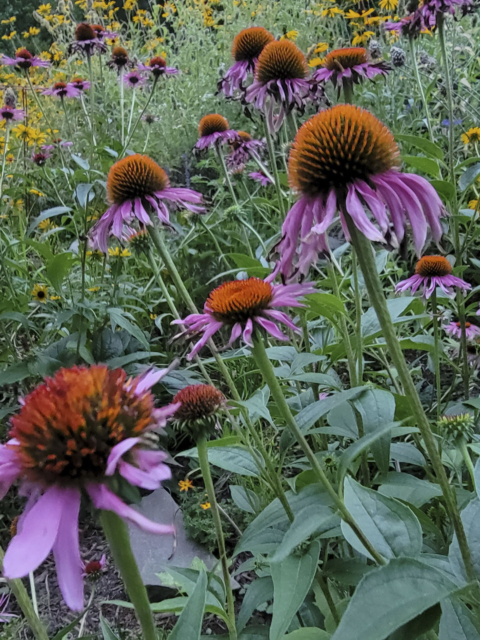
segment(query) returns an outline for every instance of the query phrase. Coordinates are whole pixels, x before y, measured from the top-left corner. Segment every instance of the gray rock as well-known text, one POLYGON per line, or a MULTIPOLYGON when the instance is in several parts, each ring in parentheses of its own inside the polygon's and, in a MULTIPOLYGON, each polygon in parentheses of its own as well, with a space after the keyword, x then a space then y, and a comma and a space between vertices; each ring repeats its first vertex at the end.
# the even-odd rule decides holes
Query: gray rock
POLYGON ((176 528, 176 535, 163 536, 151 534, 143 531, 134 525, 129 526, 132 549, 145 585, 151 585, 162 586, 162 582, 157 574, 165 571, 170 566, 189 568, 195 558, 201 559, 210 571, 218 560, 203 548, 188 538, 183 523, 183 516, 179 507, 168 492, 164 489, 160 488, 144 498, 135 508, 145 516, 154 521, 165 524, 169 524, 173 522, 176 528))

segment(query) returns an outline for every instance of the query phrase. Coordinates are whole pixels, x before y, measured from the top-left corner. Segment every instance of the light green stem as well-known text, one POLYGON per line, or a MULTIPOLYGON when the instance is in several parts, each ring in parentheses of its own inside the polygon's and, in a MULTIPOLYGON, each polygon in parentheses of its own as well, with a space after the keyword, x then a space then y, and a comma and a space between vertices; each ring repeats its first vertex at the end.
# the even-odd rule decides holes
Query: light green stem
MULTIPOLYGON (((49 640, 48 635, 41 621, 35 611, 26 589, 23 583, 20 579, 15 579, 6 581, 8 585, 14 595, 21 610, 24 615, 27 622, 31 629, 36 640, 49 640)), ((0 569, 3 566, 4 552, 0 546, 0 569)))
POLYGON ((363 385, 363 351, 362 328, 361 320, 362 318, 362 295, 359 287, 358 268, 355 251, 352 254, 352 269, 354 285, 355 308, 356 312, 356 342, 357 364, 357 376, 356 385, 363 385))
POLYGON ((447 511, 455 530, 468 579, 473 582, 476 578, 465 533, 456 502, 440 457, 435 438, 414 384, 395 331, 388 308, 381 281, 377 271, 372 246, 370 242, 357 228, 348 214, 344 214, 347 223, 351 238, 364 278, 371 303, 375 310, 392 360, 397 370, 406 395, 409 400, 409 406, 418 425, 438 481, 442 489, 447 511))
MULTIPOLYGON (((344 341, 346 351, 349 374, 350 382, 351 386, 353 387, 357 386, 357 380, 355 356, 351 343, 350 337, 346 320, 344 315, 340 313, 339 324, 340 332, 344 341)), ((341 299, 341 295, 336 276, 334 265, 332 264, 329 268, 333 286, 334 294, 338 299, 341 299)))
POLYGON ((476 487, 475 474, 473 463, 464 438, 461 439, 459 446, 461 452, 472 482, 473 490, 476 491, 476 487))
POLYGON ((2 165, 0 179, 0 205, 2 201, 3 191, 3 184, 4 180, 6 163, 6 159, 8 152, 8 145, 10 133, 10 127, 7 123, 5 133, 4 150, 2 160, 2 165))
MULTIPOLYGON (((136 130, 141 119, 145 113, 153 97, 158 80, 158 78, 154 78, 151 91, 143 109, 135 122, 134 126, 130 129, 130 123, 128 127, 127 138, 124 144, 120 157, 123 157, 128 145, 136 130)), ((133 108, 133 98, 132 100, 132 110, 133 108)))
POLYGON ((123 148, 125 141, 125 133, 124 110, 124 85, 123 72, 123 68, 121 68, 119 73, 120 89, 120 108, 121 130, 121 143, 123 148))
POLYGON ((110 511, 102 511, 100 517, 101 523, 111 550, 112 555, 124 581, 127 592, 133 605, 142 630, 142 640, 157 640, 154 621, 146 589, 144 585, 132 551, 127 527, 122 519, 116 514, 110 511))
POLYGON ((237 640, 237 635, 235 618, 234 601, 229 571, 224 537, 219 509, 216 499, 215 491, 209 465, 208 456, 207 441, 205 436, 201 435, 197 440, 197 447, 200 466, 206 489, 214 522, 225 588, 227 599, 227 613, 229 621, 229 632, 230 640, 237 640))
MULTIPOLYGON (((415 76, 426 118, 427 122, 427 126, 429 133, 430 138, 432 142, 435 142, 435 139, 428 106, 419 72, 416 51, 415 39, 413 37, 409 37, 409 42, 415 76)), ((452 129, 453 131, 453 126, 451 122, 452 129)))
POLYGON ((373 558, 377 564, 384 565, 386 560, 379 554, 359 527, 346 507, 344 502, 336 492, 325 474, 307 440, 299 428, 286 400, 265 349, 261 335, 256 333, 253 338, 253 356, 266 383, 269 387, 273 398, 280 413, 283 417, 287 425, 292 432, 309 461, 312 468, 318 480, 332 499, 342 518, 351 528, 362 544, 373 558))
POLYGON ((438 422, 441 412, 441 383, 440 360, 440 344, 438 320, 438 312, 436 291, 434 291, 432 295, 432 317, 434 336, 434 352, 433 356, 435 371, 437 406, 436 414, 438 422))
POLYGON ((276 187, 278 201, 279 203, 279 209, 282 216, 285 216, 285 210, 284 197, 282 189, 280 182, 276 159, 275 150, 271 133, 270 132, 266 120, 264 124, 265 133, 270 160, 270 163, 273 169, 275 187, 276 187))
POLYGON ((131 138, 130 132, 133 119, 134 108, 135 106, 136 93, 136 89, 132 89, 132 96, 130 112, 127 128, 127 137, 129 141, 131 138))

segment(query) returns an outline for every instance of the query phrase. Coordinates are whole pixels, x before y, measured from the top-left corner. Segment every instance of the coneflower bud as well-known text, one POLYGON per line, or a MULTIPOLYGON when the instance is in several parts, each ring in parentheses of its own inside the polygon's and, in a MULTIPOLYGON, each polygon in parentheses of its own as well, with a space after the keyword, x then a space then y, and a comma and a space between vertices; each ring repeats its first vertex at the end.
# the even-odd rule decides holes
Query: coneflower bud
POLYGON ((379 59, 382 55, 382 49, 380 43, 376 40, 372 39, 369 44, 369 53, 372 59, 379 59))
POLYGON ((7 88, 4 93, 4 105, 11 108, 15 108, 16 106, 17 101, 17 97, 15 92, 11 87, 7 87, 7 88))
POLYGON ((391 62, 394 67, 399 68, 404 66, 406 62, 406 52, 401 48, 395 46, 391 48, 390 53, 391 62))
POLYGON ((455 445, 461 441, 470 442, 473 438, 475 427, 475 423, 473 418, 469 413, 450 416, 442 416, 438 421, 438 427, 446 442, 455 445))

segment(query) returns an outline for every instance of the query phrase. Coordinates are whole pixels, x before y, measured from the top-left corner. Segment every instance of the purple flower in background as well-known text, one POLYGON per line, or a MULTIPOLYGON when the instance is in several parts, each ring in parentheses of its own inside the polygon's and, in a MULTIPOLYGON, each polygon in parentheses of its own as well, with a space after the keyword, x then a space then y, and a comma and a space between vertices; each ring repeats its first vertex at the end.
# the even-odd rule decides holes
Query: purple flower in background
POLYGON ((224 93, 226 97, 233 97, 235 91, 242 91, 246 88, 244 86, 249 74, 253 74, 259 56, 266 45, 274 40, 274 36, 263 27, 251 27, 241 31, 234 39, 232 47, 232 56, 235 62, 228 70, 223 79, 218 82, 218 90, 224 93))
POLYGON ((42 145, 41 148, 44 151, 54 151, 59 147, 64 148, 68 148, 73 146, 73 142, 71 141, 63 141, 63 140, 59 138, 52 141, 52 144, 42 145))
POLYGON ((40 167, 45 165, 47 160, 51 157, 51 155, 46 149, 45 152, 41 152, 33 153, 32 155, 32 159, 33 163, 40 167))
POLYGON ((153 77, 157 79, 164 75, 174 75, 178 74, 178 69, 171 67, 167 66, 165 59, 159 56, 157 56, 149 60, 147 64, 139 63, 138 68, 142 71, 150 73, 153 77))
POLYGON ((241 131, 237 131, 238 138, 230 142, 232 149, 231 153, 226 158, 226 162, 227 166, 231 171, 236 172, 243 170, 247 162, 252 158, 258 157, 258 152, 265 147, 262 141, 253 139, 247 132, 241 131))
POLYGON ((99 25, 93 25, 86 23, 79 23, 76 28, 74 41, 69 46, 68 50, 70 55, 73 53, 81 53, 90 57, 94 53, 104 53, 107 51, 107 47, 103 40, 103 36, 98 37, 103 32, 103 28, 100 27, 101 31, 93 29, 99 25))
MULTIPOLYGON (((459 118, 453 120, 453 124, 454 126, 458 126, 462 124, 463 120, 459 118)), ((442 126, 449 127, 450 125, 450 120, 447 118, 448 119, 444 119, 441 123, 442 126)))
POLYGON ((90 89, 90 82, 80 77, 73 77, 68 84, 76 89, 81 92, 83 92, 90 89))
POLYGON ((58 98, 62 99, 69 98, 78 98, 81 93, 79 89, 75 87, 70 83, 68 84, 64 82, 56 82, 52 87, 42 92, 42 95, 59 97, 58 98))
POLYGON ((452 275, 452 267, 448 259, 442 256, 423 256, 417 263, 415 269, 415 274, 409 278, 397 284, 395 288, 396 292, 403 292, 410 290, 413 295, 423 285, 423 295, 427 299, 431 296, 437 287, 440 287, 445 294, 453 297, 455 288, 459 288, 465 291, 471 289, 471 285, 459 278, 452 275))
POLYGON ((454 16, 456 8, 465 8, 470 6, 473 4, 471 0, 423 0, 420 10, 424 19, 425 25, 429 28, 434 28, 437 24, 437 18, 438 14, 445 14, 449 13, 454 16))
POLYGON ((384 23, 385 30, 393 32, 400 33, 405 37, 416 38, 425 30, 425 23, 421 12, 419 9, 396 22, 388 22, 384 23))
POLYGON ((7 106, 2 106, 4 107, 0 107, 0 120, 5 120, 7 124, 14 120, 21 120, 25 118, 25 112, 21 109, 19 109, 7 106))
POLYGON ((313 79, 318 82, 325 82, 330 80, 336 86, 342 86, 343 82, 347 81, 357 84, 361 82, 365 79, 372 79, 379 75, 386 76, 391 69, 389 65, 383 61, 370 61, 366 48, 358 47, 335 49, 327 55, 321 68, 314 73, 313 79))
POLYGON ((34 56, 26 49, 22 48, 17 51, 14 58, 3 55, 0 58, 0 65, 15 66, 27 72, 32 67, 49 67, 50 63, 41 59, 41 58, 34 56))
POLYGON ((128 88, 135 89, 139 88, 144 86, 146 82, 146 78, 141 74, 137 71, 131 71, 121 76, 120 81, 122 81, 128 88))
MULTIPOLYGON (((461 339, 461 323, 453 321, 443 327, 446 333, 458 339, 461 339)), ((472 340, 480 336, 480 328, 474 325, 469 322, 465 322, 465 331, 467 339, 472 340)))
POLYGON ((232 142, 238 140, 239 136, 237 132, 230 129, 228 121, 222 116, 218 114, 209 114, 201 118, 198 128, 199 134, 199 139, 194 148, 200 151, 211 147, 215 147, 226 142, 232 142))
POLYGON ((168 204, 176 208, 183 208, 196 213, 201 213, 205 211, 201 194, 187 188, 172 188, 166 173, 159 165, 145 155, 134 154, 116 162, 111 168, 107 180, 107 195, 111 205, 90 232, 91 245, 106 254, 108 248, 108 236, 113 233, 118 239, 122 239, 125 225, 137 219, 141 225, 152 225, 150 211, 154 211, 162 224, 170 225, 168 204))
POLYGON ((255 181, 260 182, 263 187, 265 187, 273 183, 271 179, 263 173, 261 172, 252 172, 248 174, 250 178, 254 180, 255 181))
POLYGON ((211 292, 204 306, 204 313, 192 314, 183 319, 175 320, 172 324, 186 325, 187 329, 184 334, 204 333, 202 337, 195 345, 186 359, 191 360, 217 331, 226 325, 230 332, 229 346, 242 336, 244 343, 251 346, 252 342, 251 338, 255 323, 276 339, 288 342, 289 338, 279 329, 278 322, 297 332, 297 327, 285 312, 279 310, 278 307, 287 307, 296 308, 305 306, 298 299, 315 291, 314 283, 307 283, 288 285, 274 285, 258 278, 251 277, 245 280, 227 281, 211 292))
POLYGON ((167 453, 153 448, 150 432, 162 428, 178 408, 175 404, 159 409, 155 408, 151 389, 169 370, 152 370, 132 380, 122 369, 109 370, 104 364, 60 370, 21 401, 21 410, 13 417, 9 441, 0 447, 0 496, 4 496, 14 482, 21 480, 21 493, 28 497, 26 508, 17 525, 17 532, 8 546, 3 563, 4 576, 9 579, 21 578, 36 570, 53 550, 59 585, 66 603, 72 610, 82 610, 84 606, 83 589, 84 566, 80 556, 78 525, 81 497, 87 495, 97 509, 112 511, 150 533, 171 534, 174 530, 173 524, 160 524, 148 519, 117 496, 112 489, 120 478, 132 485, 149 490, 157 489, 171 474, 165 462, 167 453))

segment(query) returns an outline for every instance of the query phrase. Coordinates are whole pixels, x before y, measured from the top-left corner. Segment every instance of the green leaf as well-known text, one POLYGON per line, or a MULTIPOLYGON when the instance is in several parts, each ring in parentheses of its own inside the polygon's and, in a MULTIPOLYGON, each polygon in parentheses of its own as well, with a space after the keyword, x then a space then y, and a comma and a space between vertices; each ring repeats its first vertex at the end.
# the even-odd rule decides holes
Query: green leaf
MULTIPOLYGON (((477 577, 480 577, 480 529, 479 525, 480 519, 480 499, 474 498, 461 513, 461 518, 465 531, 465 533, 470 550, 472 563, 477 577)), ((450 563, 456 575, 462 579, 466 579, 463 561, 456 535, 454 535, 449 551, 449 557, 450 563)), ((475 477, 478 478, 478 474, 479 462, 477 461, 475 477)), ((479 490, 477 484, 477 492, 479 490)))
MULTIPOLYGON (((393 422, 395 413, 395 399, 393 395, 387 391, 379 389, 369 389, 359 398, 354 401, 355 407, 360 414, 362 420, 364 433, 366 435, 372 434, 379 430, 382 426, 393 422)), ((388 432, 378 439, 371 443, 370 447, 374 458, 379 468, 382 473, 388 473, 390 464, 390 455, 391 433, 388 432)))
POLYGON ((230 485, 230 490, 232 499, 238 508, 248 513, 253 514, 259 511, 260 503, 260 499, 254 491, 239 485, 230 485))
MULTIPOLYGON (((409 318, 404 318, 403 315, 409 310, 410 306, 419 303, 419 299, 409 296, 402 297, 396 298, 387 299, 387 306, 392 320, 395 324, 406 321, 409 318)), ((372 337, 378 334, 381 334, 382 330, 375 311, 373 307, 370 307, 362 317, 361 321, 362 333, 363 337, 372 337)))
POLYGON ((207 582, 206 572, 202 570, 199 575, 197 583, 191 595, 174 628, 169 636, 169 640, 199 640, 201 631, 206 600, 207 582))
MULTIPOLYGON (((422 531, 419 521, 408 507, 395 499, 385 497, 373 490, 364 487, 348 476, 345 480, 344 497, 346 506, 362 531, 378 552, 386 559, 404 556, 413 557, 419 555, 422 549, 422 531)), ((344 536, 354 549, 371 559, 370 555, 349 526, 342 521, 341 526, 344 536)))
POLYGON ((433 628, 437 626, 442 612, 440 604, 438 603, 432 607, 431 607, 398 629, 392 634, 389 636, 388 640, 415 640, 428 637, 424 635, 433 628))
POLYGON ((295 517, 284 537, 282 542, 276 550, 270 562, 280 562, 293 552, 296 547, 308 539, 312 534, 324 532, 340 526, 340 521, 339 516, 333 513, 331 509, 327 507, 318 506, 314 511, 309 507, 302 509, 295 517))
POLYGON ((330 640, 331 635, 325 631, 317 628, 310 628, 304 627, 284 636, 283 640, 330 640))
POLYGON ((142 360, 149 359, 152 355, 150 351, 138 351, 130 354, 109 359, 106 363, 111 369, 120 368, 132 363, 136 363, 142 360))
POLYGON ((31 373, 27 363, 17 363, 0 372, 0 385, 12 384, 23 380, 31 375, 31 373))
POLYGON ((403 350, 419 350, 431 352, 434 352, 436 347, 435 342, 433 336, 425 335, 421 335, 417 336, 412 336, 408 338, 404 338, 400 340, 400 345, 403 350))
POLYGON ((338 483, 341 485, 349 467, 356 458, 364 451, 390 431, 393 428, 399 424, 398 422, 393 422, 382 426, 375 431, 361 438, 345 450, 341 456, 338 467, 337 476, 338 483))
POLYGON ((412 475, 404 473, 390 472, 379 488, 379 492, 383 495, 390 497, 396 498, 409 503, 418 508, 422 506, 433 498, 442 496, 440 485, 420 479, 412 475))
POLYGON ((71 622, 56 633, 51 640, 62 640, 76 627, 78 623, 84 616, 89 607, 88 607, 71 622))
POLYGON ((419 170, 430 175, 435 178, 439 178, 440 169, 437 161, 429 158, 417 156, 402 156, 402 160, 409 166, 419 170))
POLYGON ((76 186, 75 194, 80 206, 85 210, 87 206, 87 197, 88 201, 92 200, 94 196, 92 193, 92 197, 88 197, 94 185, 87 183, 81 183, 76 186))
POLYGON ((311 316, 316 317, 321 316, 335 322, 337 314, 345 315, 346 313, 345 307, 342 301, 337 297, 331 294, 325 293, 316 293, 305 296, 308 305, 308 309, 311 316))
POLYGON ((445 572, 434 568, 417 559, 407 558, 394 558, 386 565, 369 573, 359 584, 331 640, 383 640, 397 629, 439 602, 455 593, 458 587, 445 572))
POLYGON ((126 330, 129 334, 136 338, 148 351, 150 348, 149 344, 144 334, 137 325, 132 324, 123 314, 123 310, 116 308, 109 308, 108 312, 110 315, 111 321, 115 324, 126 330))
POLYGON ((480 640, 479 623, 468 609, 461 601, 453 599, 447 599, 442 602, 442 616, 440 621, 439 636, 439 640, 480 640))
POLYGON ((434 187, 438 194, 446 200, 449 201, 453 199, 455 195, 455 190, 453 184, 447 181, 439 180, 431 180, 430 184, 434 187))
POLYGON ((43 221, 50 218, 67 213, 71 211, 71 207, 62 206, 59 206, 43 211, 39 216, 32 221, 27 231, 26 236, 29 236, 34 229, 43 221))
POLYGON ((108 623, 102 614, 100 617, 100 625, 104 640, 121 640, 115 634, 108 623))
POLYGON ((237 631, 241 633, 250 619, 256 609, 263 604, 273 599, 274 593, 272 578, 269 576, 261 578, 258 578, 251 583, 246 591, 238 617, 237 624, 237 631))
POLYGON ((87 171, 91 168, 87 159, 84 159, 77 155, 72 153, 73 154, 70 154, 71 159, 80 167, 86 171, 87 171))
POLYGON ((320 550, 320 543, 315 541, 304 556, 291 555, 279 562, 271 563, 271 572, 274 588, 273 612, 269 640, 281 640, 288 629, 294 616, 302 605, 309 591, 314 578, 318 563, 320 550))
POLYGON ((298 427, 303 431, 307 431, 311 427, 322 417, 341 404, 356 397, 365 391, 368 387, 355 387, 355 388, 337 393, 325 399, 314 402, 303 409, 297 414, 296 419, 298 427))
POLYGON ((73 254, 69 252, 56 255, 46 263, 46 276, 58 294, 62 294, 62 282, 71 270, 73 262, 73 254))
POLYGON ((480 163, 477 163, 466 170, 462 175, 459 180, 459 187, 462 192, 469 188, 471 185, 477 178, 480 174, 480 163))
MULTIPOLYGON (((242 446, 230 446, 226 447, 208 447, 208 457, 209 463, 213 465, 239 475, 255 477, 259 477, 259 469, 253 457, 249 451, 242 446)), ((181 456, 192 457, 198 458, 198 450, 194 448, 177 455, 181 456)))
POLYGON ((7 311, 0 314, 0 321, 11 321, 20 322, 27 331, 29 329, 35 326, 24 314, 18 312, 12 311, 7 311))
POLYGON ((404 442, 400 442, 391 444, 391 458, 397 461, 422 467, 426 467, 426 460, 422 453, 412 444, 404 442))
POLYGON ((394 138, 398 141, 407 143, 421 150, 429 156, 435 158, 439 160, 443 160, 444 156, 442 149, 439 146, 427 139, 422 137, 404 134, 397 134, 394 138))

